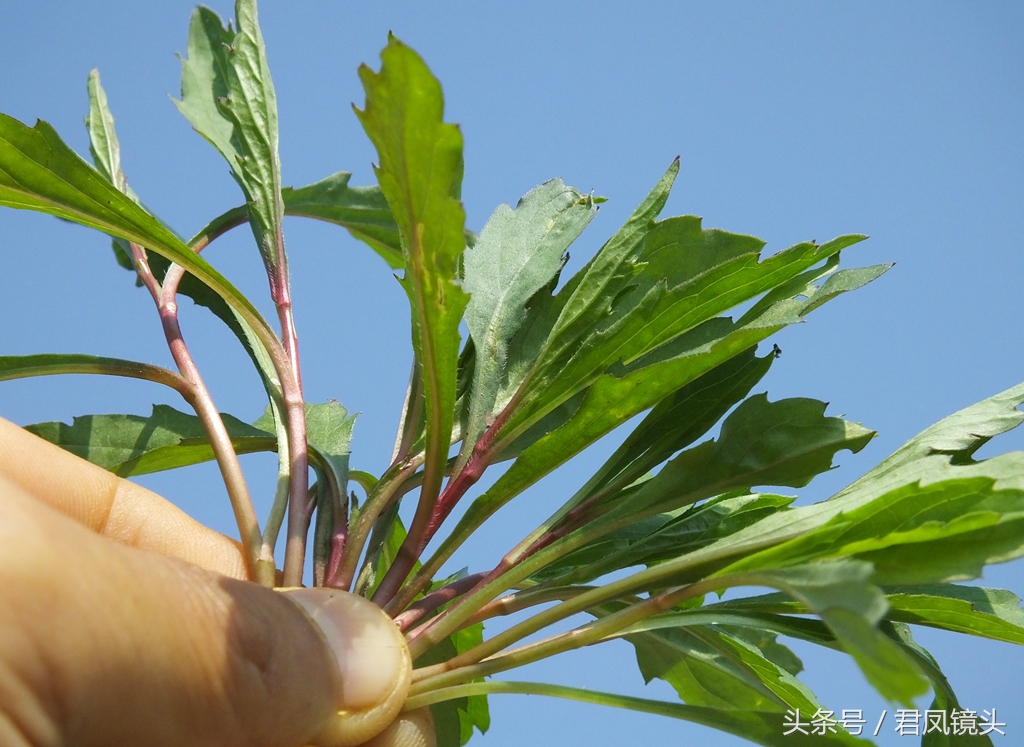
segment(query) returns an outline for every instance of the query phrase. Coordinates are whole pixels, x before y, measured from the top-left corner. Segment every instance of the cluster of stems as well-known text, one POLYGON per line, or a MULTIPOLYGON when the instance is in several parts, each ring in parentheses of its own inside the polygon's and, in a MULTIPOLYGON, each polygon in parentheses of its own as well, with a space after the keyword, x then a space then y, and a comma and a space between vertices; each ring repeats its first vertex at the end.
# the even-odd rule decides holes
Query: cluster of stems
MULTIPOLYGON (((179 372, 147 373, 175 387, 194 408, 210 440, 235 513, 251 579, 271 587, 276 583, 274 549, 287 512, 288 530, 282 584, 300 586, 313 510, 323 501, 332 501, 327 521, 316 528, 315 584, 369 594, 369 581, 383 569, 376 568, 385 534, 403 496, 419 487, 417 511, 405 540, 370 597, 390 614, 405 635, 415 659, 457 631, 480 621, 558 602, 445 662, 417 669, 409 704, 427 704, 458 695, 476 679, 572 649, 613 638, 639 621, 703 594, 748 581, 739 577, 710 578, 674 585, 689 570, 683 560, 666 563, 599 587, 574 585, 571 572, 538 584, 530 579, 545 566, 637 517, 597 523, 607 498, 623 489, 633 476, 624 473, 604 482, 599 490, 589 483, 546 522, 505 555, 492 570, 468 575, 431 591, 434 576, 472 529, 451 537, 416 570, 416 563, 453 509, 512 440, 497 437, 517 402, 509 402, 473 444, 465 444, 460 458, 450 460, 444 474, 427 478, 424 453, 413 450, 422 420, 422 380, 413 369, 391 466, 379 480, 360 473, 353 476, 366 492, 366 502, 350 524, 346 491, 323 471, 323 485, 308 486, 309 460, 296 335, 283 242, 278 232, 276 261, 266 265, 282 331, 279 346, 265 345, 276 376, 263 375, 278 426, 279 477, 273 508, 262 532, 231 439, 185 343, 179 323, 176 299, 185 270, 172 263, 161 281, 150 268, 145 248, 129 244, 136 271, 156 304, 167 343, 179 372), (529 635, 586 610, 598 619, 540 641, 513 647, 529 635)), ((244 207, 213 220, 189 245, 197 253, 220 235, 248 220, 244 207)))

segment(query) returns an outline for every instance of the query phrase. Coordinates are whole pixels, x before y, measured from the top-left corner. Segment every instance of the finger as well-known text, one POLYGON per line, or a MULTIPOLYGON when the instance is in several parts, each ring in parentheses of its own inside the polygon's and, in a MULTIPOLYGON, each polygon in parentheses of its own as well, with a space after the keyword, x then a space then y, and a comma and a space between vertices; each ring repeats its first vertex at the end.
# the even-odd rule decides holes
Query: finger
POLYGON ((360 599, 376 616, 362 608, 304 600, 305 610, 286 596, 247 582, 226 578, 171 558, 114 543, 91 532, 0 478, 0 693, 0 743, 172 747, 230 745, 274 746, 307 744, 337 722, 339 709, 349 714, 370 711, 388 700, 404 701, 410 675, 408 653, 394 624, 368 601, 360 599), (401 645, 404 658, 394 652, 401 645))
POLYGON ((239 545, 231 539, 204 526, 158 495, 86 461, 0 418, 0 473, 37 498, 94 531, 124 544, 182 559, 206 569, 236 578, 246 578, 245 562, 239 545))

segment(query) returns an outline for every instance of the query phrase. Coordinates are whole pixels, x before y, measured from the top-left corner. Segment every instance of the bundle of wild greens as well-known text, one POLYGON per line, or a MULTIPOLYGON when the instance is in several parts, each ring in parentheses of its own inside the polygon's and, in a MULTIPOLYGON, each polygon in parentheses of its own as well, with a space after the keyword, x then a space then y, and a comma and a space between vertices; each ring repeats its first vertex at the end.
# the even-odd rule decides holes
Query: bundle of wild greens
MULTIPOLYGON (((826 416, 821 401, 750 394, 774 362, 778 348, 758 356, 758 344, 837 296, 876 279, 889 265, 839 270, 840 253, 863 236, 800 244, 763 259, 758 238, 705 229, 695 216, 659 218, 679 168, 674 161, 626 222, 572 279, 559 280, 569 247, 593 219, 602 200, 552 179, 495 211, 478 235, 467 230, 461 199, 462 134, 443 120, 442 88, 415 51, 390 37, 380 71, 360 69, 367 102, 356 113, 378 153, 378 187, 351 187, 344 171, 300 189, 282 186, 275 97, 253 0, 237 0, 237 30, 201 6, 192 17, 178 109, 228 162, 246 200, 185 241, 146 210, 124 177, 112 118, 96 71, 89 76, 91 167, 78 157, 44 121, 31 128, 0 114, 0 205, 40 211, 95 228, 113 237, 115 256, 153 297, 177 371, 133 361, 63 354, 0 358, 0 379, 70 372, 130 376, 168 385, 185 398, 195 415, 157 404, 150 415, 95 415, 29 427, 32 431, 124 477, 217 460, 234 509, 252 581, 274 587, 278 536, 287 516, 282 586, 300 586, 312 530, 313 584, 363 594, 384 609, 404 632, 417 666, 406 709, 431 708, 440 745, 461 744, 488 725, 488 693, 544 694, 646 711, 705 724, 767 745, 859 742, 846 729, 786 730, 801 715, 829 713, 796 677, 801 663, 775 636, 793 637, 849 653, 884 698, 906 704, 932 688, 937 709, 955 711, 960 706, 934 659, 911 639, 908 622, 1022 644, 1024 615, 1009 592, 950 583, 977 577, 984 565, 1024 554, 1024 454, 1013 453, 977 462, 971 456, 981 444, 1020 423, 1024 384, 962 411, 921 433, 862 478, 823 503, 794 509, 791 498, 758 489, 803 486, 830 467, 838 450, 859 451, 875 434, 858 424, 826 416), (380 477, 348 468, 353 419, 340 404, 304 402, 282 226, 286 214, 340 224, 399 272, 410 303, 415 360, 390 466, 380 477), (482 523, 519 494, 606 434, 645 410, 647 414, 600 469, 492 567, 439 579, 438 572, 482 523), (208 308, 236 334, 262 378, 268 401, 266 413, 252 424, 217 412, 177 324, 179 293, 208 308), (670 703, 491 676, 547 656, 619 638, 633 644, 643 677, 667 679, 684 702, 670 703), (200 254, 212 240, 247 222, 265 265, 280 332, 200 254), (280 468, 272 513, 259 524, 236 455, 276 450, 280 468), (446 521, 491 465, 512 464, 452 522, 446 521), (576 628, 524 644, 524 639, 581 612, 589 617, 576 628), (772 593, 716 601, 709 594, 739 587, 767 587, 772 593), (485 638, 486 619, 518 614, 517 623, 485 638), (408 528, 398 513, 404 500, 416 502, 408 528), (718 437, 701 440, 721 421, 718 437)), ((988 744, 987 735, 945 735, 927 744, 988 744)))

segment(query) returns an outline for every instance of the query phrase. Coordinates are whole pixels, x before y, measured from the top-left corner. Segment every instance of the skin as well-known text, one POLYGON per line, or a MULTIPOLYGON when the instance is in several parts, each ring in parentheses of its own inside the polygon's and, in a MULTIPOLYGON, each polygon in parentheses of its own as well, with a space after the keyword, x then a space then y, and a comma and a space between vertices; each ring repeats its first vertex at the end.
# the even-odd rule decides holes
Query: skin
POLYGON ((16 747, 114 747, 145 744, 154 747, 242 746, 251 747, 332 747, 369 741, 375 747, 434 747, 428 714, 408 714, 393 722, 409 678, 409 658, 380 658, 393 663, 374 667, 375 656, 337 644, 355 625, 384 641, 394 624, 353 597, 322 604, 317 591, 303 589, 301 601, 245 581, 243 560, 238 543, 196 522, 162 497, 87 463, 0 418, 0 744, 16 747), (356 708, 363 719, 356 734, 342 722, 356 708))

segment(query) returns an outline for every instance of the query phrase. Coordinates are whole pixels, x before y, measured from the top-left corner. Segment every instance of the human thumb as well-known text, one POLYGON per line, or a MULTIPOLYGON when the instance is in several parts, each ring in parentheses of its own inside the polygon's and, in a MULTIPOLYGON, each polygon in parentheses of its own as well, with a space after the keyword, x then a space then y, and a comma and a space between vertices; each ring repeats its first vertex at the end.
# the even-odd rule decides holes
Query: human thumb
POLYGON ((116 543, 92 532, 8 482, 0 482, 0 744, 29 745, 186 747, 331 747, 358 744, 387 726, 404 702, 410 676, 408 654, 398 630, 382 612, 366 600, 338 592, 304 591, 285 594, 202 570, 183 561, 116 543))
POLYGON ((284 591, 285 596, 302 608, 319 629, 336 659, 340 675, 340 694, 338 711, 324 722, 311 741, 318 747, 354 747, 365 743, 380 733, 393 722, 404 704, 411 682, 411 659, 403 637, 396 625, 377 605, 362 597, 338 590, 301 588, 284 591))

